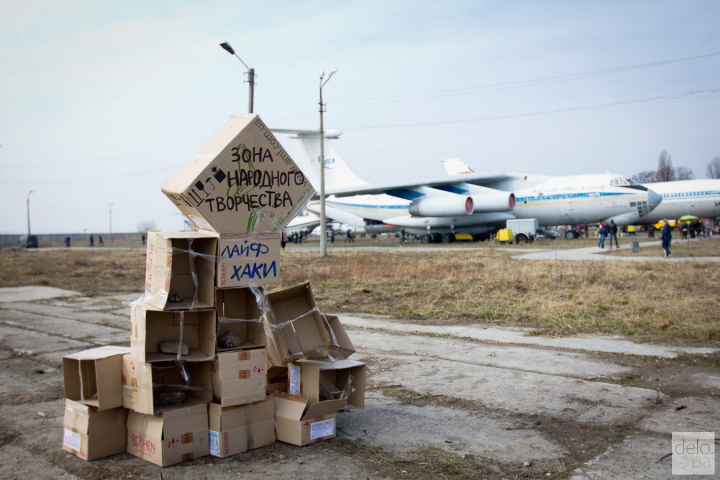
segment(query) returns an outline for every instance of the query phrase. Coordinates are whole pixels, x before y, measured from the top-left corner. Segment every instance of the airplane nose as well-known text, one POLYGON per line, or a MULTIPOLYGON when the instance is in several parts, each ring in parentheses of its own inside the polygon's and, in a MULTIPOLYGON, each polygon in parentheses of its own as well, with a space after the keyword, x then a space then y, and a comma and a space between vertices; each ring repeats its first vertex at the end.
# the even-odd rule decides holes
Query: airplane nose
POLYGON ((648 198, 648 206, 650 210, 652 210, 659 205, 662 201, 662 196, 650 189, 647 190, 648 198))

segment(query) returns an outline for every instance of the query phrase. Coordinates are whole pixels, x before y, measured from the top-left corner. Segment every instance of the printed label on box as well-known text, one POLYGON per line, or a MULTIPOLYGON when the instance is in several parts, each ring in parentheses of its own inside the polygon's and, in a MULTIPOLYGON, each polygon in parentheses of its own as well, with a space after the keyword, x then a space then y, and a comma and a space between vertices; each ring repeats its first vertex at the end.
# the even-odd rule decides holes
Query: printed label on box
POLYGON ((310 439, 312 440, 330 435, 332 435, 335 431, 335 418, 327 420, 318 422, 311 423, 310 428, 310 439))
POLYGON ((216 456, 220 456, 219 439, 219 432, 210 430, 209 433, 209 451, 210 455, 216 456))
POLYGON ((301 395, 300 391, 300 387, 301 371, 299 366, 290 365, 289 370, 289 393, 293 395, 301 395))
POLYGON ((207 222, 201 217, 193 215, 188 215, 188 216, 193 223, 199 228, 203 230, 205 230, 213 232, 215 231, 209 223, 207 222))
POLYGON ((79 433, 74 432, 70 429, 64 428, 63 444, 71 449, 76 451, 80 451, 81 447, 81 437, 79 433))

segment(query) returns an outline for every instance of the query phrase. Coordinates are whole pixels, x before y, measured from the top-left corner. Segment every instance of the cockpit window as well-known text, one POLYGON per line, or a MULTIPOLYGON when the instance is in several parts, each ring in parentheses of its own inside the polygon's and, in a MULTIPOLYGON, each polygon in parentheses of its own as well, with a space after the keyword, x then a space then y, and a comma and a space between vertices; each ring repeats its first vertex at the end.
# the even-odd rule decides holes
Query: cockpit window
POLYGON ((631 179, 623 177, 616 177, 610 181, 611 186, 622 186, 635 185, 635 184, 631 179))

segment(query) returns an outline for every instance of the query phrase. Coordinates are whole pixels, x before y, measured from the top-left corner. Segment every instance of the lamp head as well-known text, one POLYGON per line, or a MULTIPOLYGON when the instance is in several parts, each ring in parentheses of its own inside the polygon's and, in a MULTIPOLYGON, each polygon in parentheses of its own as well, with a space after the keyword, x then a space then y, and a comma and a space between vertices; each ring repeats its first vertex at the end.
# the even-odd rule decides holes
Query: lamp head
POLYGON ((229 53, 234 55, 235 53, 235 52, 228 42, 224 42, 220 44, 221 47, 229 53))
POLYGON ((338 70, 337 68, 333 68, 328 77, 328 81, 338 70))
POLYGON ((321 81, 324 77, 325 73, 324 71, 320 71, 319 77, 321 81))

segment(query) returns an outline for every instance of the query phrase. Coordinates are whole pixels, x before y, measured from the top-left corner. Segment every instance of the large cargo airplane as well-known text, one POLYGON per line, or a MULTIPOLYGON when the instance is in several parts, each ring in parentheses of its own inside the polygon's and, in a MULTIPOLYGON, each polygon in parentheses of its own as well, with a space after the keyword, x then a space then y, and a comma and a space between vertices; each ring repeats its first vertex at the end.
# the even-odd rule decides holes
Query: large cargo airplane
MULTIPOLYGON (((696 179, 677 181, 641 184, 662 197, 662 202, 648 214, 644 215, 639 223, 646 224, 653 224, 664 219, 676 219, 685 215, 693 215, 699 218, 715 218, 720 217, 720 179, 696 179)), ((443 163, 448 175, 463 175, 472 173, 472 169, 465 163, 458 159, 445 159, 443 163)), ((612 183, 620 183, 624 179, 618 178, 612 183)))
MULTIPOLYGON (((637 223, 661 202, 661 196, 619 175, 600 174, 560 177, 505 173, 480 174, 470 173, 428 181, 396 183, 384 185, 370 185, 355 175, 326 139, 337 139, 342 132, 325 131, 325 143, 326 215, 336 221, 351 225, 364 226, 368 233, 404 230, 420 236, 425 243, 434 240, 450 241, 454 232, 464 232, 478 236, 504 228, 506 220, 516 218, 538 218, 540 225, 584 224, 612 218, 620 225, 637 223)), ((288 134, 295 151, 294 159, 315 188, 319 189, 319 131, 272 129, 277 133, 288 134)), ((318 212, 320 207, 311 205, 307 209, 318 212)))
POLYGON ((668 182, 648 183, 644 185, 661 195, 663 200, 659 206, 642 219, 642 224, 655 223, 664 219, 676 219, 686 215, 692 215, 702 218, 715 218, 720 217, 720 179, 697 179, 668 182))

